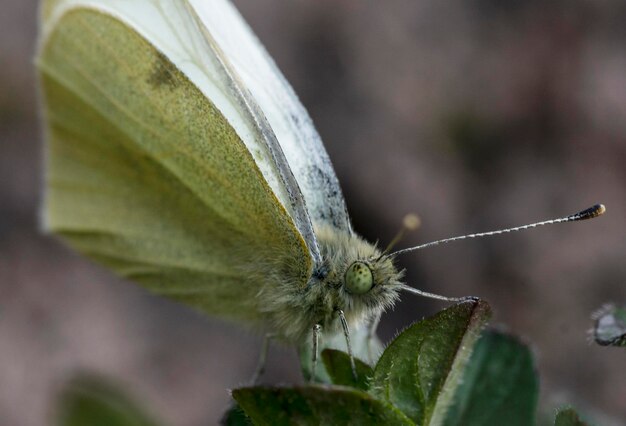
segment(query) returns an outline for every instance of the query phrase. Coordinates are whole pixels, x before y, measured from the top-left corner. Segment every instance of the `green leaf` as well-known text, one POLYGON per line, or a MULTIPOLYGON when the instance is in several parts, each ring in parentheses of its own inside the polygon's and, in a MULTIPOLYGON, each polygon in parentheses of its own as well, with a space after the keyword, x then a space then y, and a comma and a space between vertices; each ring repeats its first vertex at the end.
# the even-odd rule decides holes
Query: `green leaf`
POLYGON ((619 308, 610 304, 603 307, 596 313, 593 316, 595 323, 593 332, 596 343, 603 346, 619 346, 626 347, 626 307, 619 308))
POLYGON ((328 386, 314 385, 305 387, 285 388, 271 388, 267 387, 243 388, 234 390, 232 394, 234 398, 256 425, 338 425, 345 424, 364 425, 414 425, 411 421, 398 410, 382 401, 376 399, 367 393, 355 389, 337 386, 328 386))
POLYGON ((233 403, 231 407, 225 412, 220 421, 220 425, 225 426, 252 426, 253 424, 249 417, 245 413, 238 404, 233 403))
POLYGON ((368 365, 355 357, 355 363, 357 376, 355 380, 352 370, 349 355, 339 350, 327 349, 322 352, 322 360, 327 371, 331 379, 333 384, 347 386, 363 390, 367 390, 369 386, 369 381, 373 375, 373 369, 368 365))
POLYGON ((63 426, 153 426, 158 425, 135 402, 114 386, 99 378, 88 376, 80 376, 69 383, 62 392, 60 402, 59 416, 57 424, 63 426))
POLYGON ((370 392, 381 399, 395 405, 417 424, 426 425, 442 424, 446 411, 459 384, 461 376, 475 342, 490 313, 489 305, 482 301, 467 301, 453 306, 411 326, 396 338, 386 349, 376 366, 370 392))
POLYGON ((588 426, 588 423, 582 421, 574 409, 570 408, 565 408, 558 411, 556 416, 554 426, 588 426))
POLYGON ((529 348, 512 336, 490 330, 484 332, 476 345, 464 372, 462 381, 455 395, 444 424, 448 426, 460 425, 487 426, 492 425, 525 426, 534 424, 539 386, 532 355, 529 348))

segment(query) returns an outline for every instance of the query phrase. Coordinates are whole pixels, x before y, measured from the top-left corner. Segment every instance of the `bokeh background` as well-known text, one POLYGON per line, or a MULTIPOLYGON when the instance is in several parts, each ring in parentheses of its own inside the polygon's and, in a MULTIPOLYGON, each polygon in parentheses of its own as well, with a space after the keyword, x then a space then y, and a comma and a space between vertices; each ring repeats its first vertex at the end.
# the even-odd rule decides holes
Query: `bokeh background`
MULTIPOLYGON (((402 242, 407 245, 462 233, 487 230, 572 213, 596 202, 606 203, 609 214, 598 220, 436 248, 402 257, 409 284, 446 295, 480 295, 490 302, 495 312, 493 323, 502 324, 533 346, 541 379, 541 401, 545 411, 569 401, 604 424, 623 424, 626 418, 626 364, 623 350, 598 347, 588 342, 591 312, 607 301, 626 302, 626 228, 626 6, 619 0, 581 1, 420 0, 396 2, 241 0, 235 2, 296 90, 315 121, 336 168, 357 230, 371 240, 390 241, 406 212, 419 213, 424 226, 402 242)), ((261 339, 240 328, 201 316, 177 304, 156 298, 74 253, 38 231, 38 206, 41 196, 42 146, 33 58, 36 40, 36 1, 5 0, 0 7, 0 425, 48 425, 54 416, 58 391, 75 371, 89 370, 111 377, 168 424, 185 426, 214 424, 229 400, 227 390, 246 382, 254 370, 261 339)), ((381 336, 388 340, 396 330, 442 308, 442 304, 405 295, 398 307, 382 319, 381 336)), ((291 349, 273 347, 266 383, 300 381, 296 357, 291 349)))

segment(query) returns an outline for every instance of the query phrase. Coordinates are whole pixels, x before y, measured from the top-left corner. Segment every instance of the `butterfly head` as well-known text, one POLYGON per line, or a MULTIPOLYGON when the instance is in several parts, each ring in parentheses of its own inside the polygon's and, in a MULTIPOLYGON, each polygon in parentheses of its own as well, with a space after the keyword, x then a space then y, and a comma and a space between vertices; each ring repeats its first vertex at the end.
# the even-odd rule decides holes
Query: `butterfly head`
POLYGON ((371 245, 372 252, 365 256, 361 255, 351 259, 346 258, 345 268, 341 278, 341 287, 339 291, 345 310, 353 313, 355 317, 375 315, 392 307, 399 297, 399 292, 402 282, 403 271, 398 270, 391 258, 381 258, 380 253, 371 245))
POLYGON ((403 273, 397 269, 391 256, 382 256, 376 246, 353 234, 350 235, 339 233, 330 228, 317 228, 317 234, 321 244, 321 249, 324 260, 324 268, 326 272, 318 281, 328 292, 320 293, 321 299, 317 306, 328 304, 326 308, 330 313, 340 309, 345 311, 347 316, 355 319, 373 315, 392 307, 398 297, 403 273))

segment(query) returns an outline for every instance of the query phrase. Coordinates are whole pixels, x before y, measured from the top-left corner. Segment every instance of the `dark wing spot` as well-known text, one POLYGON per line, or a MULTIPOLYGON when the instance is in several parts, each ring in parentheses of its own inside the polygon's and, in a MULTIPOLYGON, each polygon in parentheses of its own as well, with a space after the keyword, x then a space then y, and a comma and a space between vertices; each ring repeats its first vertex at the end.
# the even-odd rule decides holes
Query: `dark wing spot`
POLYGON ((152 71, 148 79, 148 83, 155 88, 167 87, 173 89, 178 86, 178 82, 176 78, 176 67, 161 51, 155 51, 155 59, 152 71))

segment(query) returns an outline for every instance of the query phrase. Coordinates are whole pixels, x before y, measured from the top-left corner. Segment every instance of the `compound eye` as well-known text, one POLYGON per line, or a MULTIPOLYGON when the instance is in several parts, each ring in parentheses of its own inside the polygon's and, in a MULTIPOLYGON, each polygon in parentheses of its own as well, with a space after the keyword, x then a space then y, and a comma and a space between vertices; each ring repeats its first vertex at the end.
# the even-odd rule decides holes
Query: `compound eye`
POLYGON ((363 294, 369 291, 373 287, 374 281, 372 272, 368 265, 363 262, 356 261, 347 270, 345 276, 345 287, 348 292, 354 294, 363 294))

